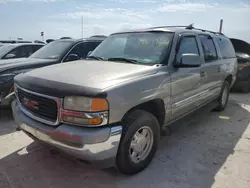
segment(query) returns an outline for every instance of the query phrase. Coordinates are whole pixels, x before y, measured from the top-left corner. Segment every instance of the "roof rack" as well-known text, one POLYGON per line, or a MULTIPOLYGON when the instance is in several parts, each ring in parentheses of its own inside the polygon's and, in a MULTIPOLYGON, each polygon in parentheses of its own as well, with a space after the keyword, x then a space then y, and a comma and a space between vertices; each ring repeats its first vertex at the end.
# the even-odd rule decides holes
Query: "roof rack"
POLYGON ((169 27, 181 27, 186 28, 188 26, 159 26, 155 27, 151 27, 150 29, 164 28, 169 27))
POLYGON ((186 29, 192 30, 196 30, 204 32, 209 32, 214 34, 225 35, 223 33, 212 31, 203 29, 195 28, 193 25, 195 24, 191 24, 187 26, 165 26, 153 27, 151 29, 163 28, 164 27, 164 28, 169 27, 180 27, 186 29))
POLYGON ((191 24, 185 29, 196 30, 204 32, 209 32, 214 34, 225 35, 222 33, 213 31, 202 29, 197 28, 193 27, 193 24, 191 24))
POLYGON ((99 37, 102 38, 107 38, 107 36, 103 35, 94 35, 89 38, 99 37))

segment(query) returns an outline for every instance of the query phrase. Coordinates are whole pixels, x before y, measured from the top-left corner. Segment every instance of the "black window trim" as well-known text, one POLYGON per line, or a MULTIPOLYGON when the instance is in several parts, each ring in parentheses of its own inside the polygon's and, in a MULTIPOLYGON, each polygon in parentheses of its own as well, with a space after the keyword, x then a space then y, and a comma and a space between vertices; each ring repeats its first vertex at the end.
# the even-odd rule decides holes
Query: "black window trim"
MULTIPOLYGON (((214 37, 210 36, 212 35, 206 34, 198 34, 198 37, 201 36, 205 36, 210 37, 213 43, 216 54, 216 59, 208 61, 206 61, 203 47, 202 49, 204 57, 204 61, 205 63, 209 63, 213 62, 217 60, 221 60, 220 59, 218 55, 218 52, 215 44, 214 37)), ((201 43, 201 45, 203 45, 202 42, 203 41, 199 38, 199 39, 201 43)))

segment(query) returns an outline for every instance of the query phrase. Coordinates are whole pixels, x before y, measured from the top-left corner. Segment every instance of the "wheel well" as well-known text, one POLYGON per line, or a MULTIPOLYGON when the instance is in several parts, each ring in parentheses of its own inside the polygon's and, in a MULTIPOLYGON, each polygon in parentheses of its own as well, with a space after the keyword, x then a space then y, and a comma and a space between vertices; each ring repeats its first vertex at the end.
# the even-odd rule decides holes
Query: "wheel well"
POLYGON ((231 86, 233 78, 232 75, 228 75, 230 76, 226 76, 228 77, 224 80, 228 81, 230 86, 231 86))
POLYGON ((123 118, 127 116, 130 112, 136 109, 144 110, 152 114, 156 117, 158 121, 160 126, 162 126, 164 124, 165 118, 165 108, 164 101, 161 99, 156 99, 149 101, 138 105, 134 107, 127 112, 123 118))

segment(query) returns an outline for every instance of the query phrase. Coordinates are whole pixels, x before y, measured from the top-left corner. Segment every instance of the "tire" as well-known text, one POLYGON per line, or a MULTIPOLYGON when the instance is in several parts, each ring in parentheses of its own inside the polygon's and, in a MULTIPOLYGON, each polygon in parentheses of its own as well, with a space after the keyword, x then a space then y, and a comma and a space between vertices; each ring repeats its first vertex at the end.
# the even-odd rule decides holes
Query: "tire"
POLYGON ((123 131, 116 159, 116 165, 119 171, 125 174, 131 175, 139 172, 146 168, 150 163, 154 156, 156 152, 160 138, 160 127, 158 122, 155 116, 148 112, 141 110, 133 110, 128 116, 124 118, 123 125, 123 131), (139 144, 141 148, 148 148, 144 158, 135 162, 139 158, 131 156, 136 153, 136 150, 133 151, 131 147, 132 140, 135 142, 134 140, 140 140, 134 138, 135 134, 144 134, 147 130, 148 132, 148 137, 153 138, 148 140, 152 140, 144 146, 141 144, 139 144), (139 132, 142 131, 142 133, 139 132))
POLYGON ((230 90, 230 86, 228 82, 229 81, 225 81, 222 88, 219 98, 217 100, 218 105, 217 106, 214 110, 219 111, 223 111, 225 108, 228 102, 229 94, 230 90), (224 91, 225 93, 226 96, 223 95, 224 91))

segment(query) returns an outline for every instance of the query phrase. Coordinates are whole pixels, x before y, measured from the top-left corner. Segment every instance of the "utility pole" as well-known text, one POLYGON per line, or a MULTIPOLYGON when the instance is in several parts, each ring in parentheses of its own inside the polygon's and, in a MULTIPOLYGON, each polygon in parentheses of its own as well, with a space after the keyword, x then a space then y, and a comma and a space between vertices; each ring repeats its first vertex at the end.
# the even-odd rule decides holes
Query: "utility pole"
POLYGON ((220 23, 219 33, 222 33, 223 23, 223 18, 222 20, 221 18, 220 23))
POLYGON ((44 32, 42 30, 41 35, 42 41, 44 41, 44 32))
POLYGON ((81 22, 81 38, 83 38, 83 15, 82 13, 81 22))

